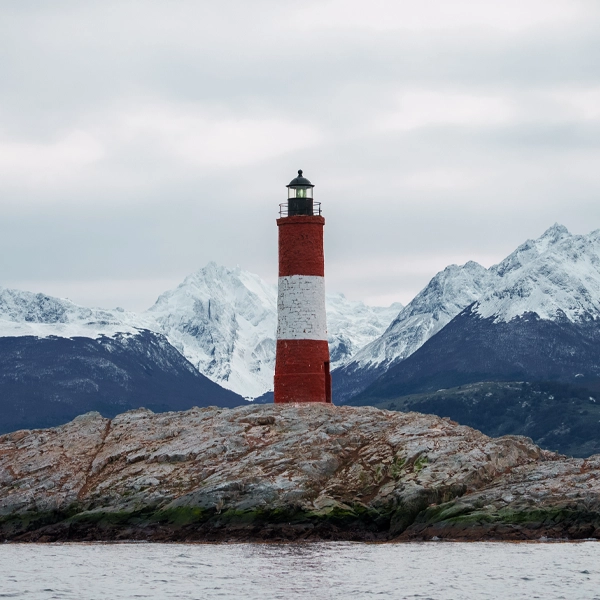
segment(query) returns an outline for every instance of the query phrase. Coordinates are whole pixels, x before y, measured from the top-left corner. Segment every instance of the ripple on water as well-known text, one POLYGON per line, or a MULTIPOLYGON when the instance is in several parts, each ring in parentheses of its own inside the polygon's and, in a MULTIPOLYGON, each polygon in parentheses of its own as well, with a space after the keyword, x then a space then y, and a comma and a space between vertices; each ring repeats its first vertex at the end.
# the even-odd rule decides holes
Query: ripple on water
POLYGON ((445 599, 532 598, 557 599, 561 598, 600 599, 600 543, 563 544, 457 543, 391 544, 325 543, 311 544, 238 544, 224 545, 180 544, 0 544, 0 598, 24 598, 28 600, 81 599, 91 600, 145 598, 165 600, 227 598, 257 600, 301 598, 337 600, 353 598, 445 599))

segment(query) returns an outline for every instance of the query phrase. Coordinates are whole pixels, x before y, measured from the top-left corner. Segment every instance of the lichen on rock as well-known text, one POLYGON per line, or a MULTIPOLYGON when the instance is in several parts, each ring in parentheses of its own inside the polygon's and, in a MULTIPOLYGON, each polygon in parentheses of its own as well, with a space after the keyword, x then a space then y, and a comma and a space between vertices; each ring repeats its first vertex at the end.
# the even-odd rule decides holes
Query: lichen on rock
POLYGON ((519 539, 600 537, 600 455, 585 460, 569 458, 537 448, 528 438, 509 436, 494 439, 472 429, 432 415, 391 412, 368 407, 294 404, 286 405, 251 405, 233 409, 206 408, 158 414, 145 410, 129 411, 111 420, 93 412, 55 429, 14 432, 0 437, 0 539, 38 541, 95 539, 206 540, 343 539, 370 540, 450 538, 455 539, 519 539))

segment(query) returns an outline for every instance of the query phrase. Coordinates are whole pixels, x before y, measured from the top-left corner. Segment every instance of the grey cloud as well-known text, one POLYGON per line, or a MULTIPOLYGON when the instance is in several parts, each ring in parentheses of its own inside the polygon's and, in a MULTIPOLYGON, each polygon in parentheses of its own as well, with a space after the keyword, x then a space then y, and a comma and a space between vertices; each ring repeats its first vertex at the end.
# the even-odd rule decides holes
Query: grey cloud
MULTIPOLYGON (((440 268, 460 258, 492 263, 557 220, 580 233, 600 226, 600 180, 593 167, 598 157, 600 116, 583 118, 547 101, 543 112, 537 105, 548 92, 600 89, 598 12, 591 3, 586 22, 541 27, 510 33, 472 28, 435 31, 370 31, 306 25, 305 37, 292 37, 284 25, 290 13, 286 3, 194 3, 150 2, 56 3, 20 2, 3 8, 0 23, 0 141, 11 151, 20 144, 55 144, 78 130, 98 141, 104 155, 85 164, 69 154, 73 172, 36 180, 28 166, 21 175, 11 168, 0 176, 0 284, 55 281, 53 289, 101 281, 172 281, 212 260, 253 270, 274 282, 276 271, 276 205, 285 199, 285 185, 300 166, 313 179, 327 219, 326 240, 328 286, 355 298, 395 296, 405 302, 440 268), (248 141, 248 156, 230 165, 209 165, 171 150, 177 132, 131 132, 120 125, 151 105, 168 109, 170 120, 196 109, 208 119, 264 123, 273 118, 314 128, 321 138, 298 149, 291 139, 273 139, 266 125, 248 141), (411 89, 501 98, 515 104, 515 115, 504 121, 485 117, 382 130, 377 120, 393 112, 406 116, 396 95, 411 89), (265 157, 252 157, 253 142, 279 148, 265 157), (389 274, 372 269, 377 264, 390 265, 389 274)), ((161 290, 149 282, 144 295, 118 287, 125 308, 144 308, 161 290)))

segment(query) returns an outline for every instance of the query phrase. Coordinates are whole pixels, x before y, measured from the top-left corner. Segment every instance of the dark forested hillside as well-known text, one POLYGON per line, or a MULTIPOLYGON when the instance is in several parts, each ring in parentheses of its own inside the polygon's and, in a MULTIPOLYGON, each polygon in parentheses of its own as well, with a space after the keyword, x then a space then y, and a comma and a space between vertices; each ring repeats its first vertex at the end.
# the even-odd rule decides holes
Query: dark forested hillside
POLYGON ((232 407, 245 403, 244 399, 214 383, 198 372, 162 335, 142 330, 138 335, 118 334, 114 337, 86 338, 66 338, 4 337, 0 341, 0 433, 23 428, 37 428, 54 426, 68 421, 80 414, 94 410, 109 417, 133 408, 144 407, 157 412, 187 409, 191 407, 212 405, 232 407))
POLYGON ((526 435, 543 448, 578 457, 586 457, 600 452, 600 396, 583 387, 555 382, 486 382, 465 385, 449 389, 442 389, 435 392, 403 396, 377 404, 378 408, 436 414, 475 428, 491 436, 511 435, 526 435))
POLYGON ((600 322, 596 320, 574 323, 568 320, 542 320, 535 314, 526 314, 507 322, 479 317, 469 306, 413 354, 398 364, 393 366, 350 402, 352 404, 372 404, 378 401, 408 394, 434 392, 439 389, 483 381, 558 381, 596 388, 600 383, 600 322))

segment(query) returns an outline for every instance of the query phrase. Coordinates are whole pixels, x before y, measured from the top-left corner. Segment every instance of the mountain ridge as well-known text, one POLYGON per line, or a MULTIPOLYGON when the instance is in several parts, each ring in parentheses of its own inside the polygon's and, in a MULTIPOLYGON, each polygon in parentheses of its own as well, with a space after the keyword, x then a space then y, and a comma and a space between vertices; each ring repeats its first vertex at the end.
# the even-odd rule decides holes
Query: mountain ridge
MULTIPOLYGON (((139 331, 148 330, 166 336, 170 343, 202 374, 223 387, 252 400, 272 390, 275 355, 275 337, 277 313, 277 286, 266 283, 258 276, 238 268, 229 268, 211 263, 186 277, 178 286, 161 294, 153 306, 142 313, 129 312, 119 308, 110 310, 82 307, 66 299, 0 287, 0 337, 29 336, 42 338, 52 336, 68 338, 78 337, 97 338, 101 336, 113 337, 119 334, 136 335, 139 331)), ((333 368, 345 361, 366 343, 380 334, 403 306, 397 302, 389 307, 371 307, 359 301, 347 300, 343 294, 327 294, 328 326, 333 368)))
MULTIPOLYGON (((344 402, 358 395, 395 369, 402 371, 402 363, 440 336, 447 338, 449 325, 468 309, 471 315, 497 324, 515 321, 519 320, 528 329, 528 316, 541 322, 583 324, 600 322, 600 229, 585 235, 573 235, 563 226, 556 223, 535 240, 527 240, 500 262, 487 269, 471 261, 461 266, 452 265, 434 276, 427 286, 404 308, 383 335, 361 350, 334 374, 334 394, 344 402)), ((586 346, 587 334, 582 324, 580 342, 586 346)), ((550 342, 546 330, 539 334, 550 342)), ((439 338, 434 347, 441 349, 439 338)))
MULTIPOLYGON (((438 335, 470 305, 470 315, 498 324, 519 320, 523 327, 530 328, 525 314, 542 321, 594 324, 600 317, 600 229, 584 235, 573 235, 557 222, 536 239, 527 240, 496 265, 486 268, 473 261, 460 265, 450 265, 435 275, 406 307, 378 308, 347 300, 342 294, 327 295, 329 335, 335 401, 342 402, 359 394, 438 335)), ((202 373, 215 382, 250 399, 268 397, 271 389, 275 353, 276 287, 239 268, 230 269, 212 262, 188 276, 179 286, 163 293, 152 307, 140 314, 114 310, 90 309, 40 294, 20 293, 0 288, 0 335, 108 336, 148 329, 167 336, 170 343, 202 373)), ((580 326, 581 343, 586 344, 584 328, 580 326)))
POLYGON ((245 403, 243 398, 211 381, 200 373, 161 335, 146 329, 133 333, 117 333, 112 336, 86 337, 51 337, 37 338, 30 336, 0 337, 0 432, 59 425, 89 411, 98 411, 108 418, 124 410, 139 408, 142 404, 158 412, 187 409, 193 406, 207 406, 216 405, 233 407, 245 403))

